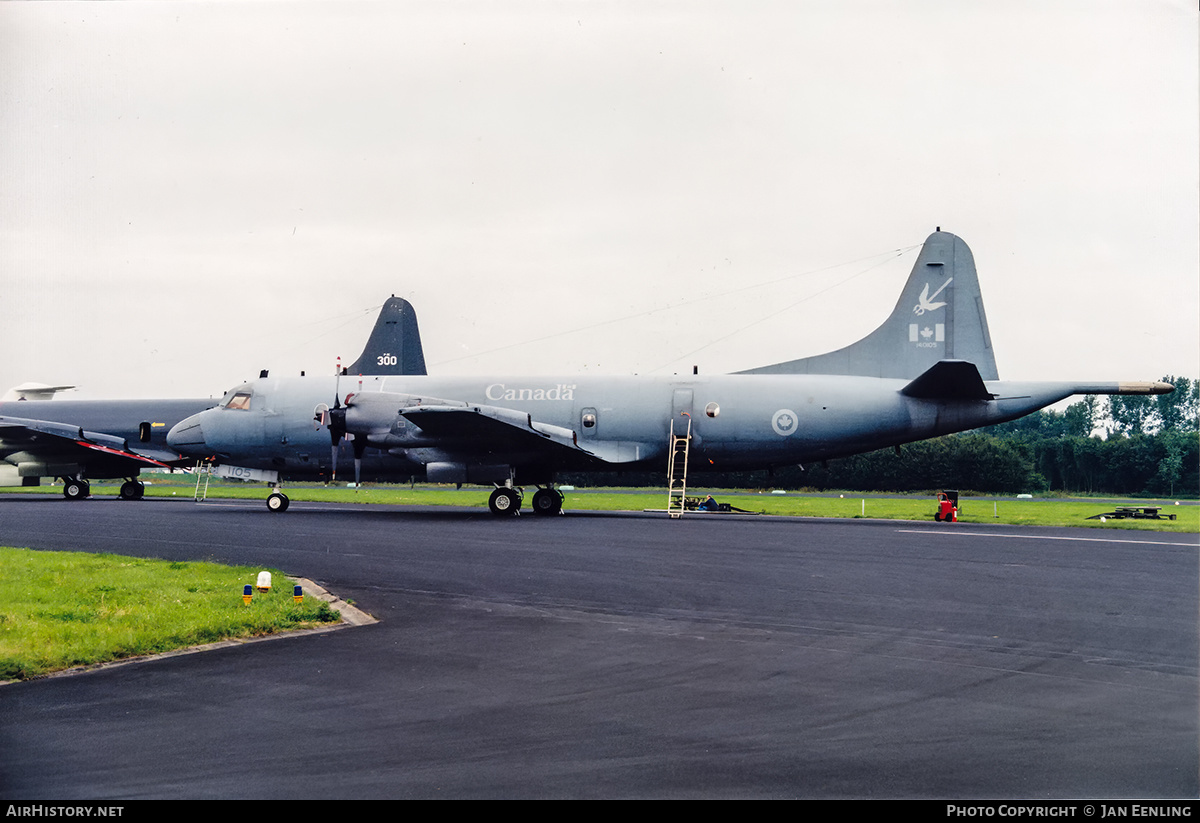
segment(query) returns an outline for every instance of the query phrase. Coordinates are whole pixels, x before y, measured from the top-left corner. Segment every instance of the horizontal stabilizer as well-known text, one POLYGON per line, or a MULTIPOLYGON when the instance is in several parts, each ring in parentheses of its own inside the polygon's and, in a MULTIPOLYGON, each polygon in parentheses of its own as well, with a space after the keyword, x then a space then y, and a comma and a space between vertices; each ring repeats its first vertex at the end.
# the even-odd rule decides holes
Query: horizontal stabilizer
POLYGON ((59 386, 50 386, 39 383, 25 383, 10 389, 0 398, 0 402, 35 400, 40 401, 51 400, 57 393, 77 388, 74 386, 65 385, 59 386))
POLYGON ((921 399, 940 400, 991 400, 994 396, 987 389, 976 366, 972 363, 960 360, 944 360, 935 364, 907 385, 900 393, 907 396, 921 399))

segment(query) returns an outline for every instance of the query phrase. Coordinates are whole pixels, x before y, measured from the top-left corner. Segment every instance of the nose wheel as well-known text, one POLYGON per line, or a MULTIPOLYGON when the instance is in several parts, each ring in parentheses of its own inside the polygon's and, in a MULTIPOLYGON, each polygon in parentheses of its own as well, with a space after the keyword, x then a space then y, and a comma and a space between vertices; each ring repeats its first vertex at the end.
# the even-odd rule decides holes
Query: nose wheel
POLYGON ((267 507, 270 512, 275 513, 282 513, 286 511, 289 505, 289 498, 281 492, 276 491, 270 494, 267 500, 267 507))

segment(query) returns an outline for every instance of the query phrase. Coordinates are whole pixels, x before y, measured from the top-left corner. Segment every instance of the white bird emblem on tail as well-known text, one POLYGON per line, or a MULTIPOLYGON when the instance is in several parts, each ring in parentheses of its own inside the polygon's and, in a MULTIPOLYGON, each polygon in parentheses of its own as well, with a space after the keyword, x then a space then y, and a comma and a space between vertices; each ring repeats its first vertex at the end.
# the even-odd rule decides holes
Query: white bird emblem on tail
POLYGON ((942 302, 934 303, 930 302, 935 298, 952 282, 953 278, 949 278, 933 295, 929 295, 929 284, 926 283, 920 296, 918 305, 914 307, 914 314, 919 316, 925 313, 945 306, 946 302, 942 302))

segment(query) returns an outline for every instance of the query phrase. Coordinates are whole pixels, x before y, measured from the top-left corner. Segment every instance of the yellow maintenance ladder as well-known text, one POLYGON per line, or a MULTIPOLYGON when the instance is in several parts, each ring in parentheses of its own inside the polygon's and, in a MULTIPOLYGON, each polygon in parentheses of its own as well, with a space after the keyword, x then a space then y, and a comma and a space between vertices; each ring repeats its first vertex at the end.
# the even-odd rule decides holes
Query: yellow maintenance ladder
POLYGON ((200 459, 197 463, 195 472, 197 476, 197 481, 194 499, 197 502, 205 501, 206 497, 212 470, 212 462, 200 459))
POLYGON ((668 473, 668 513, 670 518, 678 518, 682 516, 685 506, 686 482, 691 423, 691 419, 688 415, 686 428, 683 434, 676 434, 675 429, 676 419, 672 419, 670 433, 668 473))

